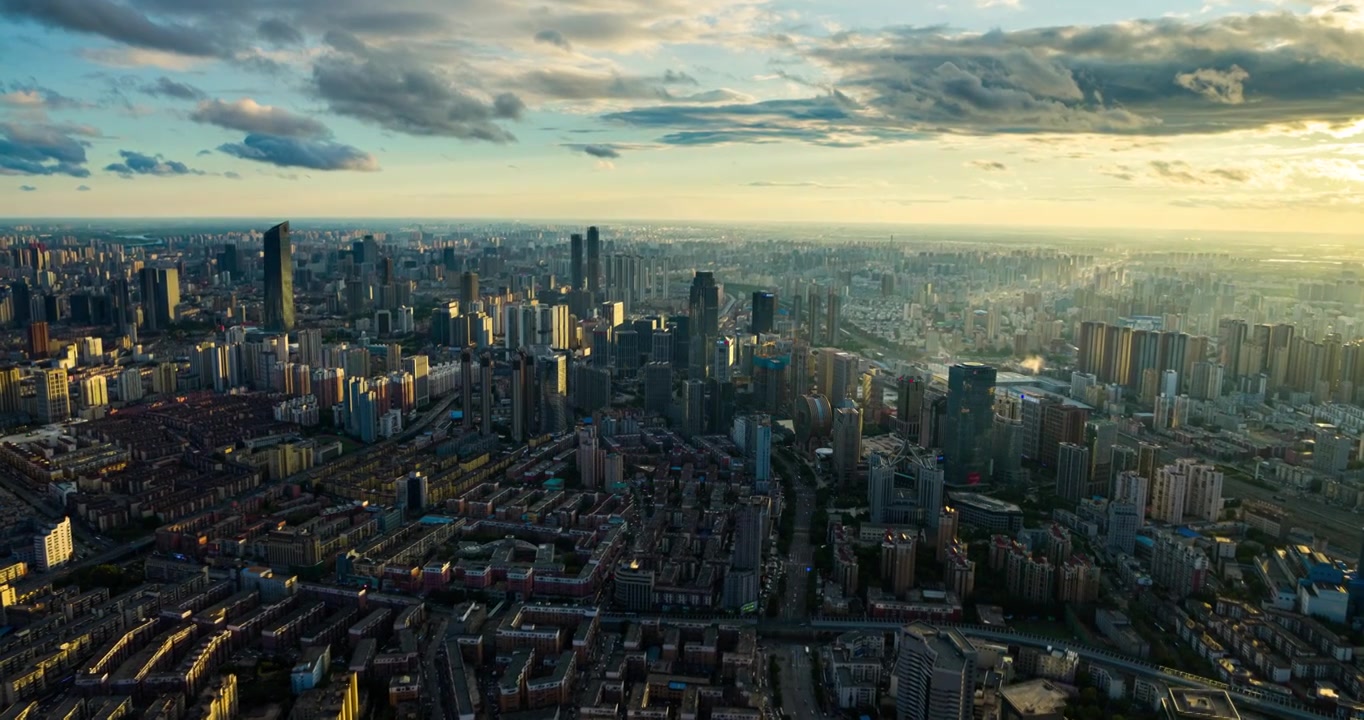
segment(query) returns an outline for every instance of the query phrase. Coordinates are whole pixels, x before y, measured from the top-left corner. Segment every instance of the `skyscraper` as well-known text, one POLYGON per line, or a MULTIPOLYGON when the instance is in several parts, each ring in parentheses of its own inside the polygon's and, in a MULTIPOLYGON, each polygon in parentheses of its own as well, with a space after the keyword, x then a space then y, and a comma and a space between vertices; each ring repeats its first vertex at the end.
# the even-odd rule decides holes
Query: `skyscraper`
POLYGON ((587 229, 586 248, 586 289, 595 296, 601 289, 601 251, 598 227, 592 226, 587 229))
POLYGON ((718 333, 719 311, 721 293, 721 288, 716 282, 712 272, 699 271, 695 273, 689 294, 689 315, 691 319, 691 330, 693 335, 714 338, 718 333))
POLYGON ((831 287, 828 292, 827 318, 826 323, 826 342, 831 345, 838 345, 840 341, 842 312, 842 298, 836 289, 831 287))
POLYGON ((462 426, 467 432, 473 428, 474 411, 472 406, 474 373, 473 372, 473 360, 472 353, 467 349, 461 352, 460 359, 462 426))
POLYGON ((536 402, 534 390, 534 360, 523 350, 519 350, 512 360, 512 380, 511 384, 512 406, 512 440, 521 443, 529 439, 536 402))
POLYGON ((1126 503, 1132 505, 1137 516, 1137 527, 1141 528, 1145 524, 1149 487, 1149 480, 1134 471, 1125 471, 1120 473, 1115 477, 1110 497, 1110 503, 1126 503))
POLYGON ((37 410, 40 422, 47 424, 63 422, 71 417, 68 381, 66 371, 61 368, 45 368, 35 371, 37 410))
POLYGON ((74 552, 70 521, 66 516, 56 523, 40 523, 38 530, 33 539, 33 552, 35 569, 44 572, 71 560, 74 552))
POLYGON ((753 497, 739 507, 735 517, 735 532, 731 567, 744 570, 757 570, 761 563, 761 549, 765 535, 764 524, 764 508, 760 501, 765 498, 753 497))
POLYGON ((178 268, 146 267, 139 272, 140 287, 145 327, 151 331, 164 330, 178 318, 176 310, 180 300, 178 268))
POLYGON ((1106 547, 1110 550, 1130 555, 1134 554, 1136 533, 1140 526, 1138 508, 1130 502, 1112 501, 1107 506, 1107 540, 1106 547))
POLYGON ((1089 489, 1090 467, 1090 453, 1087 447, 1071 443, 1060 443, 1058 451, 1056 490, 1058 497, 1070 503, 1078 503, 1081 498, 1086 496, 1089 489))
POLYGON ((886 522, 886 510, 893 501, 895 470, 894 465, 879 453, 872 453, 868 459, 868 484, 867 491, 871 523, 877 524, 886 522))
POLYGON ((480 434, 485 437, 490 437, 493 433, 492 411, 493 403, 493 363, 490 355, 485 354, 480 359, 480 434))
POLYGON ((834 411, 832 429, 834 475, 839 483, 848 486, 854 478, 861 453, 861 422, 860 411, 854 407, 841 407, 834 411))
POLYGON ((752 295, 752 302, 750 332, 755 335, 773 332, 775 325, 777 298, 772 292, 755 291, 752 295))
POLYGON ((576 291, 585 289, 585 274, 583 238, 582 234, 574 233, 570 238, 571 251, 570 270, 571 290, 576 291))
POLYGON ((945 481, 950 486, 975 485, 991 475, 992 439, 994 388, 997 375, 996 368, 980 363, 968 362, 954 365, 949 369, 947 404, 947 416, 943 430, 943 447, 946 457, 945 481))
POLYGON ((973 716, 977 650, 956 629, 935 627, 924 622, 917 621, 902 628, 896 665, 896 720, 970 720, 973 716))
POLYGON ((467 271, 461 274, 460 283, 460 302, 467 307, 469 303, 477 302, 480 298, 479 277, 477 272, 467 271))
POLYGON ((295 324, 292 253, 288 221, 267 229, 264 238, 265 281, 263 320, 266 329, 278 332, 290 332, 295 324))
POLYGON ((28 339, 28 355, 30 359, 43 359, 48 357, 50 344, 49 333, 49 326, 46 321, 30 322, 27 329, 28 339))

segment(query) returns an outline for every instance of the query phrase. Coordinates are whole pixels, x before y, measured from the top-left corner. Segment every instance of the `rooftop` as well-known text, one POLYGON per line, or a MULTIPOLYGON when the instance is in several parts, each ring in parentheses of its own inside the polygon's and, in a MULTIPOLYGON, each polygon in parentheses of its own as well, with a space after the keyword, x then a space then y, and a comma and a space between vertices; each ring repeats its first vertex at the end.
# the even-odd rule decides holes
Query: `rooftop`
POLYGON ((1006 703, 1022 716, 1043 716, 1062 712, 1068 699, 1067 693, 1058 686, 1047 680, 1038 679, 1003 687, 1000 692, 1006 703))
POLYGON ((1240 720, 1240 715, 1227 692, 1220 690, 1180 688, 1170 688, 1167 702, 1172 717, 1176 720, 1240 720))

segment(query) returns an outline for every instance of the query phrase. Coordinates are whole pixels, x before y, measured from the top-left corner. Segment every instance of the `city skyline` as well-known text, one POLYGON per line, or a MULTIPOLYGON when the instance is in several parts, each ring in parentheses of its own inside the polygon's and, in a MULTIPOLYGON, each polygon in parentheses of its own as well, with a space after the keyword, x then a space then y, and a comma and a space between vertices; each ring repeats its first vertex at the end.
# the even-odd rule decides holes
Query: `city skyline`
POLYGON ((1287 1, 1145 2, 1140 11, 1062 0, 986 0, 969 4, 734 2, 620 4, 591 0, 570 5, 402 0, 375 11, 354 2, 238 3, 228 10, 175 0, 15 2, 0 4, 0 47, 12 72, 0 84, 0 215, 11 217, 504 217, 806 222, 1353 232, 1364 175, 1364 113, 1358 88, 1364 73, 1364 12, 1346 5, 1287 1))

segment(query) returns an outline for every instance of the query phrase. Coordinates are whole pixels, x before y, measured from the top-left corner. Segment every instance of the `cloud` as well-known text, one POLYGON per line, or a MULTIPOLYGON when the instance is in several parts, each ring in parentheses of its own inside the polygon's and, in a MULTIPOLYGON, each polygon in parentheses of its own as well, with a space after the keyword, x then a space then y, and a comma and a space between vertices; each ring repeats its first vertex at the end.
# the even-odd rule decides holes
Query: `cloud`
POLYGON ((18 188, 23 192, 34 192, 38 190, 38 188, 34 186, 30 185, 22 185, 18 188))
POLYGON ((71 98, 51 89, 31 84, 10 84, 8 93, 0 94, 0 104, 15 108, 27 110, 54 111, 87 108, 92 106, 88 103, 71 98))
POLYGON ((666 70, 662 78, 662 82, 666 84, 680 84, 695 85, 699 84, 695 78, 685 72, 670 70, 666 70))
POLYGON ((1188 164, 1182 161, 1151 161, 1150 166, 1158 176, 1176 182, 1192 184, 1201 184, 1205 181, 1196 176, 1189 168, 1188 164))
POLYGON ((296 167, 320 170, 341 170, 376 171, 380 168, 375 157, 354 147, 326 140, 260 135, 249 135, 240 143, 221 144, 219 151, 239 158, 261 162, 282 167, 296 167))
POLYGON ((988 172, 1006 172, 1009 168, 1004 163, 996 161, 972 160, 966 165, 988 172))
POLYGON ((451 78, 444 73, 406 53, 380 51, 369 47, 354 36, 342 33, 330 33, 327 41, 337 52, 321 59, 313 66, 312 81, 313 91, 336 113, 374 124, 392 131, 421 136, 442 136, 499 143, 513 142, 516 138, 496 121, 518 119, 525 105, 515 95, 503 94, 489 101, 482 100, 455 86, 451 78))
POLYGON ((186 175, 203 175, 202 171, 191 169, 182 162, 167 160, 160 154, 152 156, 134 151, 120 150, 119 155, 123 158, 122 162, 109 164, 103 169, 118 174, 126 179, 139 175, 167 176, 186 175))
POLYGON ((222 56, 228 54, 221 35, 187 25, 156 22, 129 5, 102 0, 0 0, 0 15, 31 22, 47 27, 83 34, 101 36, 130 46, 190 56, 222 56))
POLYGON ((620 152, 613 147, 608 145, 587 144, 575 148, 588 155, 599 158, 608 159, 620 158, 620 152))
POLYGON ((547 30, 538 31, 534 36, 535 42, 554 46, 564 50, 571 50, 573 45, 565 38, 563 34, 556 30, 547 30))
POLYGON ((234 171, 228 171, 224 173, 224 177, 231 179, 238 180, 242 179, 240 174, 234 171))
POLYGON ((181 100, 197 100, 206 96, 203 91, 191 85, 173 80, 165 76, 161 76, 155 81, 141 85, 139 89, 142 93, 153 96, 181 100))
POLYGON ((747 184, 750 187, 777 188, 806 188, 829 189, 848 189, 856 187, 852 185, 836 184, 832 184, 810 181, 754 181, 747 184))
POLYGON ((1227 71, 1220 71, 1210 67, 1176 75, 1175 82, 1181 87, 1197 93, 1214 102, 1232 105, 1244 104, 1244 82, 1250 77, 1248 72, 1233 64, 1227 71))
POLYGON ((218 99, 202 101, 190 116, 193 121, 251 134, 268 135, 284 137, 313 138, 326 137, 329 133, 325 125, 314 119, 295 115, 283 109, 267 105, 262 105, 249 98, 243 98, 233 102, 226 102, 218 99))
POLYGON ((605 119, 637 127, 671 131, 660 139, 675 144, 712 144, 720 142, 797 142, 856 145, 947 135, 1176 135, 1224 133, 1306 123, 1344 125, 1364 115, 1364 32, 1329 14, 1268 12, 1197 23, 1171 18, 1100 25, 966 33, 931 27, 892 27, 885 30, 793 38, 787 51, 824 72, 812 97, 725 104, 709 109, 683 101, 610 113, 605 119))
POLYGON ((80 185, 75 188, 79 192, 88 192, 92 190, 91 186, 85 185, 80 185))
POLYGON ((293 26, 287 22, 278 18, 272 18, 262 21, 256 28, 256 34, 271 44, 279 47, 303 44, 304 39, 301 33, 293 26))
POLYGON ((657 146, 635 143, 565 143, 561 145, 573 152, 579 152, 601 160, 611 160, 620 158, 624 152, 646 149, 657 146))
POLYGON ((81 126, 40 123, 24 124, 0 121, 0 175, 67 175, 73 177, 87 177, 90 173, 85 167, 87 141, 79 138, 99 136, 98 130, 81 126))

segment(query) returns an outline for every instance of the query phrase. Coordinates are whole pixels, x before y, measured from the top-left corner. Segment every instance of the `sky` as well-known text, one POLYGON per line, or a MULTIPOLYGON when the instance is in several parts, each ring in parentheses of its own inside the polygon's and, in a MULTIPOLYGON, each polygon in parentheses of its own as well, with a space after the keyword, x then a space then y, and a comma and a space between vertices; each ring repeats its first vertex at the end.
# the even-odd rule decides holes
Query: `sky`
POLYGON ((0 217, 468 217, 918 223, 1360 233, 1364 204, 1364 10, 1341 0, 1143 0, 1134 3, 1053 0, 153 0, 0 0, 0 217))

